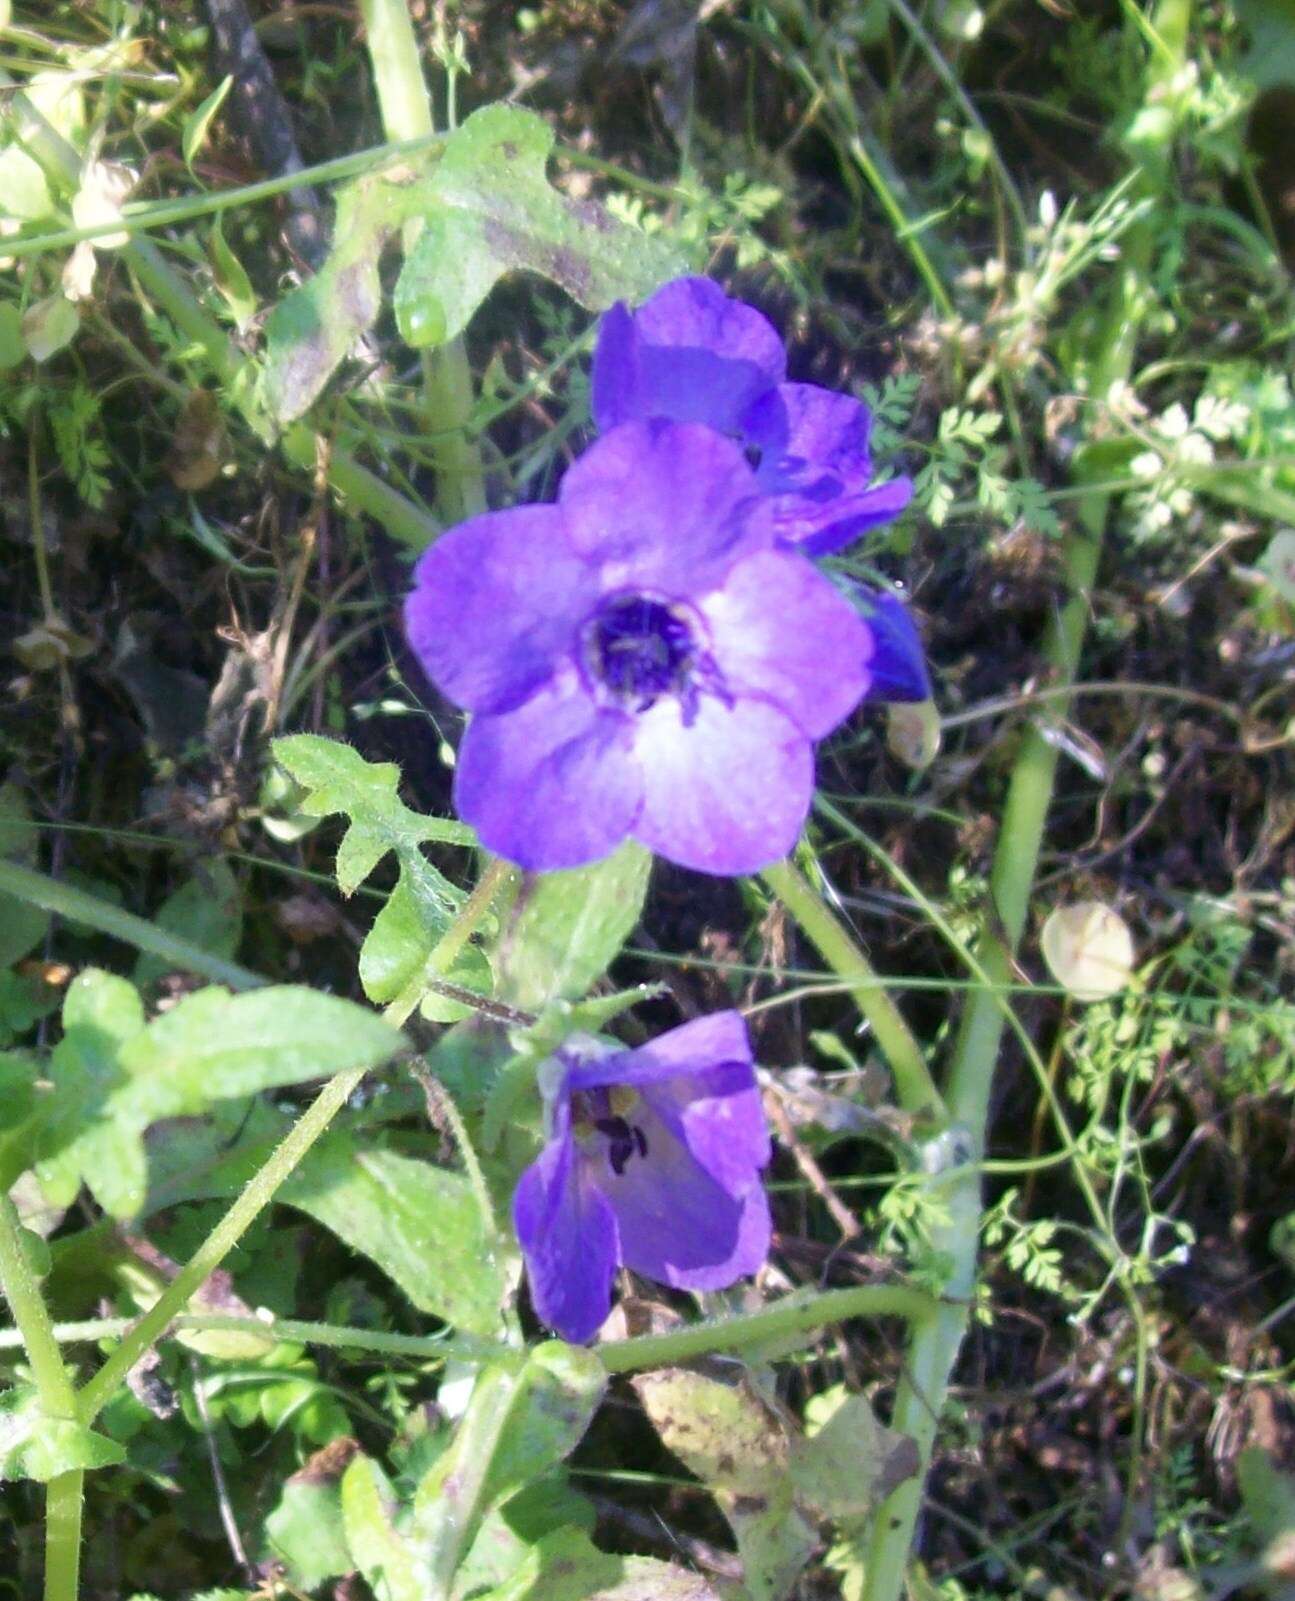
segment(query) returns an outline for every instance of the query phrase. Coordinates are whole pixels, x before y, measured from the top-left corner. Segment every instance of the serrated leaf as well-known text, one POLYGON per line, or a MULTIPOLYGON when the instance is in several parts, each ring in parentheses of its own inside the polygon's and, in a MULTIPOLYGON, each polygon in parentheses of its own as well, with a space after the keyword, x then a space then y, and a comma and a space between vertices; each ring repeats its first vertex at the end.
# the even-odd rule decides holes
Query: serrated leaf
POLYGON ((497 948, 495 962, 501 998, 525 1009, 535 1009, 557 999, 579 1000, 613 961, 638 921, 647 890, 652 857, 632 840, 602 861, 588 867, 526 877, 497 948))
POLYGON ((478 1203, 467 1177, 382 1148, 364 1145, 342 1130, 322 1138, 278 1194, 278 1199, 319 1221, 352 1248, 376 1263, 402 1290, 417 1309, 470 1332, 493 1335, 497 1330, 506 1281, 496 1242, 487 1236, 478 1203))
POLYGON ((389 1058, 401 1045, 401 1036, 374 1014, 346 1000, 298 986, 272 986, 235 996, 215 985, 187 997, 122 1047, 122 1065, 131 1077, 134 1103, 150 1117, 190 1114, 204 1110, 213 1100, 245 1096, 267 1089, 330 1076, 350 1068, 371 1067, 389 1058))
MULTIPOLYGON (((48 913, 7 893, 0 892, 0 967, 7 968, 27 955, 44 939, 50 920, 48 913)), ((33 823, 23 795, 16 785, 8 782, 0 786, 0 855, 29 867, 36 866, 39 831, 33 823)))
POLYGON ((616 219, 596 203, 571 200, 550 186, 545 169, 555 134, 541 118, 521 107, 498 104, 476 110, 452 135, 427 184, 424 227, 407 258, 396 287, 394 305, 401 334, 413 346, 439 345, 461 333, 494 284, 509 270, 527 269, 555 282, 587 310, 602 310, 618 299, 642 300, 666 280, 687 271, 687 264, 667 241, 647 235, 616 219))
POLYGON ((50 1417, 42 1408, 36 1391, 24 1386, 0 1393, 0 1482, 25 1478, 44 1482, 73 1469, 92 1469, 119 1464, 125 1460, 125 1450, 119 1443, 70 1420, 50 1417))
MULTIPOLYGON (((336 872, 341 892, 350 896, 389 851, 396 854, 407 893, 416 901, 421 919, 434 936, 443 930, 464 897, 423 855, 420 847, 426 840, 475 845, 475 834, 464 825, 415 813, 398 798, 399 769, 392 763, 370 763, 344 743, 306 734, 283 737, 273 742, 274 758, 307 793, 299 809, 310 816, 324 816, 341 811, 351 820, 337 851, 336 872)), ((378 959, 380 985, 386 959, 378 959)))

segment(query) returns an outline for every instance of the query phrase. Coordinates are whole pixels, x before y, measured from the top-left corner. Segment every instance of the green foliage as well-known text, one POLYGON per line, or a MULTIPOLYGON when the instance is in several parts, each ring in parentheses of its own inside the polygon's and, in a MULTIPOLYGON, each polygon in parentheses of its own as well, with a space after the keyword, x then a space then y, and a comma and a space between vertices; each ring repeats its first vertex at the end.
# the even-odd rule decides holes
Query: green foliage
POLYGON ((126 1454, 120 1444, 69 1419, 50 1417, 44 1410, 34 1389, 24 1386, 10 1389, 0 1395, 0 1481, 24 1478, 43 1482, 74 1469, 99 1469, 123 1463, 126 1454))
POLYGON ((393 300, 397 321, 405 341, 414 346, 438 345, 458 335, 499 278, 507 271, 526 268, 556 283, 588 310, 601 310, 619 298, 636 302, 683 269, 682 259, 668 242, 648 237, 616 219, 595 203, 571 201, 550 186, 544 173, 555 138, 545 121, 521 107, 497 105, 479 109, 450 137, 428 180, 421 210, 423 226, 401 272, 393 300))
POLYGON ((384 1270, 419 1311, 441 1317, 454 1326, 483 1334, 496 1333, 505 1290, 505 1254, 465 1177, 357 1139, 340 1130, 326 1136, 280 1193, 283 1200, 317 1220, 384 1270))
POLYGON ((389 852, 395 855, 400 875, 361 952, 361 976, 371 1000, 391 1000, 420 968, 464 897, 423 854, 421 846, 430 840, 465 845, 474 843, 472 831, 459 823, 427 817, 410 810, 398 797, 399 770, 392 763, 370 763, 345 744, 312 735, 293 735, 274 741, 274 758, 306 792, 299 809, 308 816, 322 817, 341 812, 349 820, 336 854, 336 877, 343 894, 351 896, 389 852))
POLYGON ((162 1119, 201 1114, 215 1103, 386 1061, 401 1042, 395 1031, 350 1002, 303 988, 273 987, 236 996, 216 986, 188 995, 171 1011, 146 1024, 138 992, 124 980, 91 968, 70 985, 63 1013, 64 1033, 49 1062, 53 1092, 42 1100, 38 1126, 38 1173, 46 1193, 55 1204, 69 1205, 83 1181, 110 1215, 125 1219, 139 1213, 147 1188, 146 1128, 162 1119))
POLYGON ((555 1000, 580 1000, 608 968, 639 920, 647 889, 652 860, 650 853, 630 840, 606 859, 587 868, 526 877, 495 949, 502 998, 524 1009, 538 1009, 555 1000))

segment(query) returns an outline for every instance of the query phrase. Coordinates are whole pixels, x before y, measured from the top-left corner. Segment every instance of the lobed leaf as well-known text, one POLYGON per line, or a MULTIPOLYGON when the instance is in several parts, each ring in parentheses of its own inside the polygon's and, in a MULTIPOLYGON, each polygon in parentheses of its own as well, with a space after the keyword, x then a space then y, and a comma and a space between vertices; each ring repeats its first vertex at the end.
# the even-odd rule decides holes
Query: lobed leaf
POLYGON ((423 230, 408 255, 396 287, 394 306, 401 335, 414 347, 442 344, 461 333, 494 284, 508 271, 525 268, 556 283, 587 310, 602 310, 618 299, 641 300, 668 279, 688 270, 673 246, 616 219, 597 203, 573 200, 550 186, 545 169, 554 144, 554 133, 542 119, 521 107, 498 104, 479 109, 452 135, 427 184, 423 230))

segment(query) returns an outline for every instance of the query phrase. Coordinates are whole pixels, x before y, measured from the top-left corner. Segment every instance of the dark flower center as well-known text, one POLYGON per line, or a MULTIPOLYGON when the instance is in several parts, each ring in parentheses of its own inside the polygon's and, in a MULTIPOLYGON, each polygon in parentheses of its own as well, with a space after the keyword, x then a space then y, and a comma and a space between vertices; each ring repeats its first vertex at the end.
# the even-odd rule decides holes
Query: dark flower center
POLYGON ((648 1142, 643 1129, 624 1115, 640 1103, 636 1092, 622 1085, 577 1092, 571 1099, 574 1131, 587 1137, 596 1133, 606 1141, 606 1154, 614 1174, 618 1177, 624 1173, 627 1164, 636 1154, 641 1160, 648 1155, 648 1142))
POLYGON ((699 656, 692 628, 679 610, 662 601, 643 595, 630 593, 607 598, 586 625, 584 637, 585 658, 592 676, 619 700, 646 711, 662 694, 687 692, 699 656))

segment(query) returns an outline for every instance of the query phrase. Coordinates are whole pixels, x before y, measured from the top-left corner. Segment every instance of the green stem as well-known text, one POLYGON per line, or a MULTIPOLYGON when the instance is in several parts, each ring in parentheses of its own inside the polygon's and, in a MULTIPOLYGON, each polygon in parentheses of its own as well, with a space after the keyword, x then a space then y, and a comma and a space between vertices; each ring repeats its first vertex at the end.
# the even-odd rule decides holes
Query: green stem
MULTIPOLYGON (((436 437, 437 506, 447 526, 486 509, 484 477, 479 451, 467 432, 474 396, 471 373, 462 340, 457 338, 423 356, 425 406, 430 429, 436 437)), ((434 130, 431 106, 421 68, 419 49, 405 0, 361 0, 361 10, 385 134, 391 142, 431 136, 434 130)), ((416 223, 406 233, 406 247, 416 235, 416 223)))
MULTIPOLYGON (((76 1419, 76 1398, 49 1313, 22 1243, 22 1228, 16 1209, 7 1194, 0 1194, 0 1289, 9 1305, 24 1347, 43 1413, 53 1419, 76 1419)), ((75 1601, 78 1581, 83 1473, 76 1470, 55 1476, 47 1485, 45 1601, 75 1601)))
POLYGON ((501 859, 493 859, 451 925, 430 952, 419 970, 384 1011, 384 1020, 396 1027, 401 1027, 431 988, 431 981, 444 975, 483 920, 497 896, 517 870, 501 859))
POLYGON ((59 916, 88 925, 101 933, 156 956, 180 970, 195 973, 239 991, 261 987, 270 982, 257 973, 211 953, 183 937, 103 901, 86 892, 11 861, 0 859, 0 891, 59 916))
POLYGON ((715 1352, 740 1350, 804 1334, 857 1317, 899 1317, 915 1324, 936 1314, 940 1305, 921 1291, 902 1285, 867 1285, 822 1292, 804 1300, 795 1295, 756 1311, 713 1323, 705 1322, 664 1334, 638 1336, 597 1346, 596 1353, 609 1373, 616 1374, 684 1362, 715 1352))
MULTIPOLYGON (((172 1319, 171 1327, 176 1330, 235 1332, 261 1335, 271 1339, 313 1345, 340 1350, 355 1350, 422 1359, 441 1359, 475 1363, 516 1357, 513 1348, 469 1335, 423 1337, 374 1330, 366 1328, 287 1319, 180 1313, 172 1319)), ((53 1325, 53 1335, 60 1344, 91 1343, 123 1337, 133 1326, 133 1318, 98 1318, 53 1325)), ((0 1329, 0 1350, 24 1345, 21 1329, 0 1329)))
POLYGON ((945 1108, 915 1038, 869 962, 814 889, 788 859, 763 871, 762 877, 830 966, 846 983, 856 1007, 869 1024, 893 1074, 899 1103, 907 1111, 942 1122, 945 1108))
POLYGON ((84 1482, 84 1469, 75 1469, 53 1477, 46 1486, 46 1504, 44 1601, 78 1601, 84 1482))
MULTIPOLYGON (((1011 776, 991 878, 994 916, 983 931, 980 960, 985 982, 970 995, 954 1051, 946 1095, 950 1118, 968 1133, 975 1164, 984 1152, 990 1091, 1005 1022, 1001 988, 1012 980, 1015 949, 1023 932, 1052 794, 1059 751, 1033 728, 1025 736, 1011 776)), ((952 1371, 964 1338, 974 1284, 981 1211, 979 1166, 970 1164, 950 1176, 947 1200, 949 1218, 931 1242, 953 1262, 949 1287, 953 1300, 915 1328, 891 1422, 917 1441, 923 1470, 893 1493, 875 1514, 866 1571, 864 1601, 896 1601, 902 1592, 925 1478, 952 1371)), ((1160 48, 1148 64, 1138 143, 1130 152, 1141 168, 1131 198, 1159 199, 1170 184, 1175 117, 1170 88, 1185 58, 1192 0, 1159 0, 1153 26, 1160 48)), ((1155 245, 1152 209, 1124 235, 1119 272, 1091 363, 1091 391, 1099 401, 1130 372, 1139 326, 1149 305, 1147 284, 1155 245)), ((1111 497, 1096 490, 1079 502, 1079 527, 1068 534, 1062 553, 1070 596, 1045 639, 1044 654, 1061 685, 1071 685, 1077 670, 1111 497)))
POLYGON ((331 1079, 221 1219, 212 1232, 145 1313, 133 1325, 77 1397, 77 1414, 88 1425, 134 1366, 235 1245, 321 1135, 364 1077, 364 1068, 352 1068, 331 1079))

